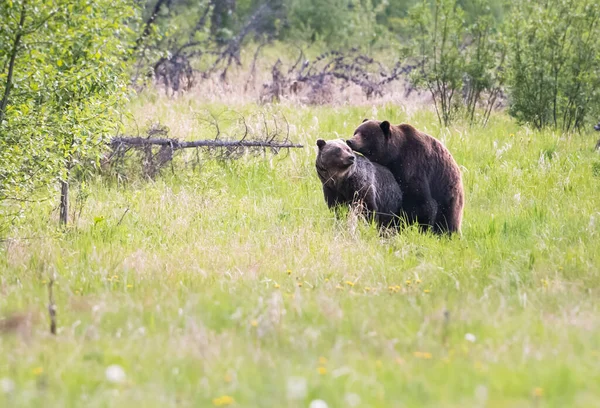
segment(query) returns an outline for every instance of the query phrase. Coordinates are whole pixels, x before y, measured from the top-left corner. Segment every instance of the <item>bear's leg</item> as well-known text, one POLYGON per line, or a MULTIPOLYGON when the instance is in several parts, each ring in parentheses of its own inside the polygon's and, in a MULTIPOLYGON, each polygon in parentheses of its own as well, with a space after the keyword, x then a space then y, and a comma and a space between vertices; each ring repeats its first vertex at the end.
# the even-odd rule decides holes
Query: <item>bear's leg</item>
POLYGON ((438 205, 436 201, 432 199, 430 199, 422 202, 421 206, 418 208, 417 219, 419 224, 422 231, 427 231, 433 228, 433 232, 435 232, 435 222, 437 217, 438 209, 438 205))
POLYGON ((416 222, 419 224, 421 231, 426 231, 434 227, 438 212, 438 202, 432 198, 428 184, 424 181, 414 183, 414 188, 407 187, 403 196, 404 204, 404 208, 408 216, 409 223, 416 222))
POLYGON ((441 206, 438 217, 437 217, 433 231, 439 234, 447 233, 452 234, 460 231, 462 218, 462 207, 458 201, 459 200, 452 200, 451 202, 441 206))

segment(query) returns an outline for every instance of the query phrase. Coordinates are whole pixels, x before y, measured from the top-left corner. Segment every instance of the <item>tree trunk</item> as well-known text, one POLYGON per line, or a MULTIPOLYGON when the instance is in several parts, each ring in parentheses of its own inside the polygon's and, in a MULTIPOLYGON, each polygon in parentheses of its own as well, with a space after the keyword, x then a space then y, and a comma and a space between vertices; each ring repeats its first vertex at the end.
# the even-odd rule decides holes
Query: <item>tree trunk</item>
POLYGON ((19 24, 13 45, 11 51, 7 77, 4 91, 2 99, 0 102, 0 124, 4 119, 5 115, 5 111, 8 104, 8 99, 12 85, 12 80, 14 69, 15 62, 17 54, 19 50, 20 41, 23 34, 23 27, 25 19, 26 9, 26 1, 24 1, 22 5, 21 13, 20 17, 19 24))
POLYGON ((67 170, 67 179, 60 181, 61 186, 60 207, 60 216, 59 223, 64 226, 66 226, 68 221, 68 204, 69 206, 68 197, 69 191, 68 174, 67 170))

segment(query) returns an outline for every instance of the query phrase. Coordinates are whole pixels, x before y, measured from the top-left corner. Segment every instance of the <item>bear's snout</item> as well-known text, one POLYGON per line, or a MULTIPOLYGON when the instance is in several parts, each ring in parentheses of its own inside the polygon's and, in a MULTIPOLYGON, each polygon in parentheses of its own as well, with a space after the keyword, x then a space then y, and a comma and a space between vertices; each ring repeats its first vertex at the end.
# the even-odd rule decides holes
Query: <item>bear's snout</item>
POLYGON ((356 156, 352 155, 347 158, 350 163, 354 163, 355 161, 355 157, 356 156))
POLYGON ((346 143, 350 148, 354 150, 354 143, 351 139, 347 139, 349 140, 346 140, 346 143))

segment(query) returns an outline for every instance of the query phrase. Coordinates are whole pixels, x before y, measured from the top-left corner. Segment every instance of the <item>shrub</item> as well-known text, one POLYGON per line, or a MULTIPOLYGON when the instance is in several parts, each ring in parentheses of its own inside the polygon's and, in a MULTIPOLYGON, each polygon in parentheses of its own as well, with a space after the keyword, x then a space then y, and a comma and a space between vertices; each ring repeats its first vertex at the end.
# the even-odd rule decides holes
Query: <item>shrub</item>
POLYGON ((512 14, 507 26, 507 31, 509 38, 509 77, 510 106, 509 113, 520 121, 530 123, 537 128, 552 126, 566 132, 579 129, 590 115, 598 112, 599 100, 597 91, 600 86, 600 60, 596 57, 600 51, 600 5, 591 0, 581 0, 569 2, 551 0, 541 3, 520 0, 514 4, 512 14))
POLYGON ((70 169, 97 161, 108 137, 114 135, 119 103, 125 98, 127 88, 126 67, 123 61, 128 53, 133 33, 126 25, 137 15, 133 0, 98 0, 91 2, 68 0, 49 2, 38 0, 15 0, 0 3, 0 65, 0 200, 0 212, 13 213, 15 209, 6 202, 25 202, 49 194, 59 179, 63 186, 68 182, 70 169))
POLYGON ((416 68, 410 77, 415 87, 429 91, 433 99, 436 112, 440 123, 448 126, 462 111, 473 124, 477 120, 476 111, 477 107, 484 106, 484 113, 480 121, 485 124, 501 90, 503 79, 501 67, 504 60, 504 47, 496 28, 496 21, 487 0, 473 0, 470 4, 472 12, 477 13, 478 17, 471 23, 466 23, 464 13, 457 0, 435 0, 432 4, 429 0, 424 0, 412 8, 406 21, 407 26, 416 26, 416 31, 406 51, 409 56, 416 60, 416 68))

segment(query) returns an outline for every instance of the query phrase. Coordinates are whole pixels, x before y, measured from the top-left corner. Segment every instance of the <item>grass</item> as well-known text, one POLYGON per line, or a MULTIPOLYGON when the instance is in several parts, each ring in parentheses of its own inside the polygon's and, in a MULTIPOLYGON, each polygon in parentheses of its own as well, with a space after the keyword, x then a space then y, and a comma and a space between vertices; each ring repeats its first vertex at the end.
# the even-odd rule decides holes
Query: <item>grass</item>
MULTIPOLYGON (((518 126, 502 114, 495 115, 487 128, 439 127, 431 111, 410 111, 394 105, 370 106, 307 107, 289 104, 267 108, 246 103, 235 108, 247 115, 269 109, 282 111, 290 121, 292 141, 304 143, 306 148, 280 154, 223 161, 205 158, 196 169, 178 157, 175 173, 166 170, 157 180, 94 178, 88 186, 90 193, 76 226, 63 233, 57 230, 57 215, 49 202, 37 205, 8 233, 12 238, 0 246, 0 316, 16 319, 16 326, 0 334, 0 406, 189 407, 222 405, 306 407, 317 398, 332 406, 376 406, 452 407, 473 406, 593 406, 600 401, 600 315, 599 156, 592 151, 592 138, 581 135, 565 136, 518 126), (462 237, 448 239, 419 234, 414 228, 386 238, 379 235, 374 227, 351 217, 336 219, 326 207, 314 167, 316 138, 348 137, 365 116, 410 123, 444 141, 462 167, 467 196, 462 237), (48 333, 47 283, 54 275, 59 335, 48 333), (125 371, 125 381, 109 382, 106 367, 117 364, 125 371)), ((216 104, 206 105, 191 97, 170 100, 150 93, 131 102, 133 118, 140 126, 157 119, 170 127, 172 137, 200 138, 206 129, 195 118, 195 111, 223 109, 216 104)))

